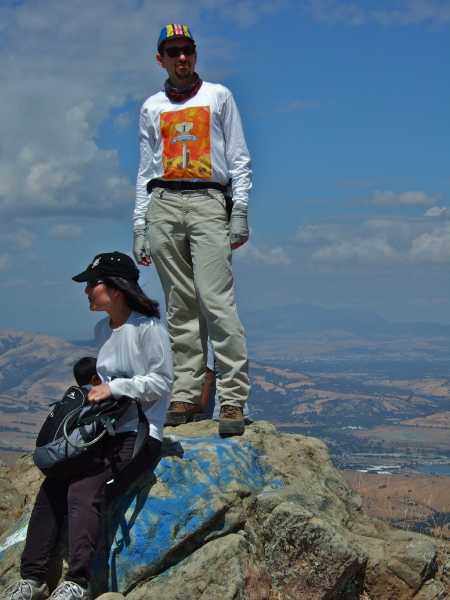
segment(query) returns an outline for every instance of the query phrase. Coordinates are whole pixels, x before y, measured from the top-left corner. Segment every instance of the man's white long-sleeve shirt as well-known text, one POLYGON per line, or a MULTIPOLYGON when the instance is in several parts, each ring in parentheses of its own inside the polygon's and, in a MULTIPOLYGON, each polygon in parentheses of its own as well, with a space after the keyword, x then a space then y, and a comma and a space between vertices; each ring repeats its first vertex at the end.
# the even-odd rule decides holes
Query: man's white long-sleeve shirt
POLYGON ((231 92, 225 87, 219 84, 204 82, 196 95, 180 103, 176 103, 168 99, 165 93, 161 91, 147 99, 142 107, 140 117, 140 163, 136 188, 136 203, 133 219, 136 224, 145 224, 145 215, 149 202, 147 184, 151 179, 184 180, 203 182, 213 182, 226 185, 231 175, 233 182, 233 201, 247 205, 251 188, 251 162, 244 136, 240 116, 231 92))

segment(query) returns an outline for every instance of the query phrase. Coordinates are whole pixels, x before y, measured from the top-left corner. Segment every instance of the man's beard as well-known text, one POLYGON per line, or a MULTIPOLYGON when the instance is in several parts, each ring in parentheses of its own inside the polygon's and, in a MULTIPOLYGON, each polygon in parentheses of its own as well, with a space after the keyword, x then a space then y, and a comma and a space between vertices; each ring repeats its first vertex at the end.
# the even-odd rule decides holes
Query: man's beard
POLYGON ((183 68, 183 72, 179 72, 179 68, 182 67, 184 67, 184 65, 180 65, 180 66, 175 68, 175 72, 177 77, 180 79, 185 79, 190 78, 192 77, 192 73, 190 68, 186 71, 185 72, 183 68))

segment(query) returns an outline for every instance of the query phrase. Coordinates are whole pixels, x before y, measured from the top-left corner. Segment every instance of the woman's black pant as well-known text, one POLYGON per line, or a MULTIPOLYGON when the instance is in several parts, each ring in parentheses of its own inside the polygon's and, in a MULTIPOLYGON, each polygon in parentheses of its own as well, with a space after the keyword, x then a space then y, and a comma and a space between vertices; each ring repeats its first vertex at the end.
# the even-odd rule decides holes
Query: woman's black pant
MULTIPOLYGON (((110 437, 104 443, 101 454, 102 464, 83 474, 63 482, 46 478, 42 484, 34 506, 28 527, 26 542, 21 561, 20 575, 23 579, 44 580, 50 558, 64 518, 68 515, 68 532, 69 566, 65 579, 76 583, 83 587, 88 585, 91 565, 100 535, 101 507, 102 492, 111 475, 125 466, 132 457, 136 435, 133 431, 110 437)), ((142 473, 150 468, 160 455, 161 449, 161 441, 149 437, 147 444, 136 459, 115 482, 106 487, 106 502, 110 501, 122 491, 142 473)))

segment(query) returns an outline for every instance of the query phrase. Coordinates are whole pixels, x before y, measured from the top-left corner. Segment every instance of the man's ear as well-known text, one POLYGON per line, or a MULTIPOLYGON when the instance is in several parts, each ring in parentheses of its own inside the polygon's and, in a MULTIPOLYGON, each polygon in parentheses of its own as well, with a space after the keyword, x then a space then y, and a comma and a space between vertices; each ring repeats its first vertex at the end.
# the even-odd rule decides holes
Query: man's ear
POLYGON ((158 63, 160 67, 164 68, 163 62, 163 58, 161 54, 158 53, 156 56, 156 60, 158 63))

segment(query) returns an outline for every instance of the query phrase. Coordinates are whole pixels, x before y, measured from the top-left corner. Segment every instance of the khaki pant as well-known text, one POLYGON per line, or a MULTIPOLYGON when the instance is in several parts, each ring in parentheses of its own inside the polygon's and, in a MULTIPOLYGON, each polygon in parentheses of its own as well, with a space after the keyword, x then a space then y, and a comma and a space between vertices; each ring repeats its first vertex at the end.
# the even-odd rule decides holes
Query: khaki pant
POLYGON ((207 336, 210 336, 221 377, 217 385, 221 404, 243 406, 249 395, 248 358, 244 331, 238 316, 234 296, 234 286, 231 265, 231 253, 228 222, 223 194, 213 189, 181 192, 159 188, 153 191, 146 217, 152 258, 158 273, 165 295, 168 325, 172 346, 175 376, 174 390, 172 400, 200 404, 204 378, 206 369, 207 336))

